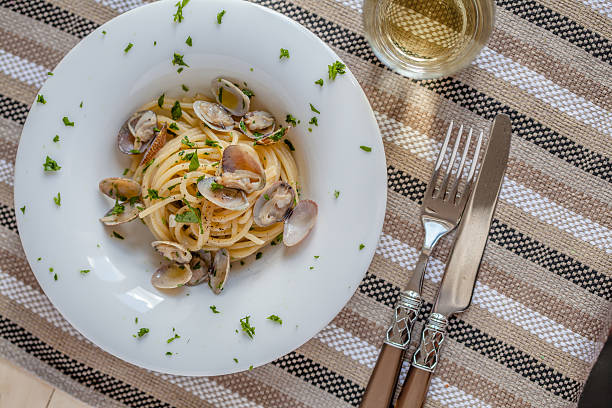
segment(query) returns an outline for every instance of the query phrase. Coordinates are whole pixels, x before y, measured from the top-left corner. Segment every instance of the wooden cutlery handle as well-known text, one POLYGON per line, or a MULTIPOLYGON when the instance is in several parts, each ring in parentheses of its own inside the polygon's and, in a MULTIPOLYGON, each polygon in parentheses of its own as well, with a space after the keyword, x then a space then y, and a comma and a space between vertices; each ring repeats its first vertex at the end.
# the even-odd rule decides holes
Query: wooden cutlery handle
POLYGON ((362 408, 389 408, 394 395, 394 392, 402 365, 405 350, 385 343, 384 342, 376 364, 371 376, 360 406, 362 408))
POLYGON ((420 345, 413 356, 413 361, 397 401, 395 408, 421 408, 424 404, 431 376, 437 365, 439 360, 440 350, 445 337, 448 320, 444 315, 437 313, 432 313, 429 318, 422 332, 420 345))
POLYGON ((424 405, 432 372, 428 371, 412 366, 411 366, 401 391, 395 406, 395 408, 420 408, 424 405))

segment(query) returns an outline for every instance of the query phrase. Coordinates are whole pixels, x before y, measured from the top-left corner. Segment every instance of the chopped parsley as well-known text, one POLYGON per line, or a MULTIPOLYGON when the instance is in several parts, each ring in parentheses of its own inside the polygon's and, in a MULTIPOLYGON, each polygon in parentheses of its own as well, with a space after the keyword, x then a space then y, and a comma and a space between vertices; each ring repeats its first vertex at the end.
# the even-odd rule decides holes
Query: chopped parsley
POLYGON ((223 189, 225 187, 221 184, 217 183, 213 181, 210 186, 210 190, 213 191, 215 191, 223 189))
POLYGON ((151 198, 152 200, 157 199, 164 199, 168 197, 159 196, 158 190, 149 188, 148 191, 148 195, 144 198, 151 198))
POLYGON ((174 336, 168 339, 167 338, 167 343, 170 343, 177 339, 179 339, 181 336, 176 333, 175 332, 174 336))
POLYGON ((336 199, 339 198, 340 192, 341 191, 335 190, 334 192, 334 196, 336 199))
POLYGON ((210 307, 211 311, 215 314, 218 314, 222 312, 218 311, 215 305, 211 305, 210 307))
POLYGON ((255 96, 255 95, 252 90, 248 89, 249 88, 246 88, 242 89, 242 91, 247 97, 251 98, 255 96))
POLYGON ((238 363, 238 359, 237 358, 233 358, 233 361, 236 363, 238 363))
POLYGON ((180 74, 184 69, 185 68, 181 67, 177 69, 177 73, 179 73, 180 74))
POLYGON ((248 337, 252 339, 254 337, 255 333, 255 327, 251 326, 249 322, 250 316, 248 315, 241 319, 240 318, 240 322, 242 330, 248 337))
MULTIPOLYGON (((81 273, 79 274, 85 275, 89 273, 90 271, 90 269, 85 269, 78 271, 81 273)), ((137 321, 136 322, 137 324, 137 321)))
POLYGON ((192 39, 189 35, 185 42, 187 45, 191 47, 192 45, 192 39))
POLYGON ((253 370, 253 365, 250 365, 249 367, 249 371, 252 370, 253 370))
POLYGON ((315 113, 320 114, 320 111, 314 107, 315 106, 311 103, 309 104, 310 106, 311 111, 315 113))
POLYGON ((143 169, 143 173, 152 165, 155 159, 154 158, 152 159, 147 163, 143 169))
POLYGON ((64 116, 62 119, 63 122, 65 126, 69 126, 74 127, 74 122, 72 122, 67 118, 69 117, 64 116))
POLYGON ((181 143, 189 147, 194 147, 195 145, 195 143, 189 141, 188 137, 185 135, 181 141, 181 143))
POLYGON ((116 199, 115 204, 110 213, 110 214, 117 215, 122 214, 125 210, 125 206, 117 201, 116 199))
POLYGON ((183 61, 184 55, 179 54, 175 52, 173 55, 172 65, 186 66, 188 67, 190 66, 183 61))
POLYGON ((264 199, 266 200, 270 200, 270 198, 268 194, 264 194, 264 199))
POLYGON ((183 213, 175 215, 175 220, 176 222, 185 223, 199 223, 200 219, 198 215, 194 210, 190 209, 183 213))
POLYGON ((312 132, 312 128, 309 127, 308 130, 310 132, 312 132))
POLYGON ((43 95, 42 94, 38 94, 36 102, 37 101, 39 103, 45 104, 47 103, 43 95))
POLYGON ((133 47, 133 43, 130 42, 124 49, 124 53, 130 52, 128 51, 133 47))
POLYGON ((184 91, 187 92, 189 91, 189 88, 184 84, 181 85, 181 86, 184 91))
POLYGON ((158 101, 157 102, 159 107, 162 108, 164 103, 165 95, 166 94, 162 94, 158 99, 158 101))
POLYGON ((156 46, 157 42, 158 41, 154 41, 153 45, 156 46))
POLYGON ((207 139, 205 142, 206 145, 212 147, 220 147, 220 146, 217 141, 209 140, 207 139))
POLYGON ((140 338, 147 334, 150 330, 147 328, 140 328, 138 332, 132 336, 135 338, 140 338))
POLYGON ((273 314, 269 316, 268 315, 267 319, 277 323, 281 325, 282 325, 282 319, 278 316, 273 314))
POLYGON ((138 325, 138 321, 139 321, 138 317, 135 317, 134 321, 136 325, 137 323, 138 325))
POLYGON ((346 70, 346 65, 342 63, 339 61, 335 61, 332 65, 328 65, 328 71, 329 79, 334 80, 335 80, 338 74, 342 75, 346 73, 345 68, 346 70))
POLYGON ((123 175, 125 176, 127 174, 129 170, 128 168, 125 168, 122 174, 123 175))
POLYGON ((47 72, 48 77, 49 76, 53 76, 54 75, 53 72, 47 72))
POLYGON ((364 145, 360 146, 360 150, 361 149, 366 152, 371 152, 372 148, 368 146, 362 146, 364 145))
POLYGON ((286 116, 286 122, 294 126, 295 128, 297 125, 297 119, 293 116, 294 115, 288 114, 286 116))
POLYGON ((37 260, 37 261, 41 261, 42 259, 42 257, 38 257, 37 260))
POLYGON ((53 142, 57 142, 55 143, 59 142, 60 138, 59 139, 59 135, 56 134, 54 138, 53 137, 53 142))
POLYGON ((58 207, 61 206, 61 197, 60 192, 58 192, 56 197, 53 197, 53 200, 54 202, 58 207))
POLYGON ((281 48, 280 49, 280 54, 279 59, 285 58, 289 59, 290 57, 289 51, 287 49, 281 48))
POLYGON ((107 34, 106 30, 102 30, 102 34, 105 35, 107 34))
POLYGON ((324 84, 324 82, 322 78, 321 78, 316 81, 314 83, 322 87, 324 84))
POLYGON ((168 191, 172 191, 171 190, 181 184, 179 183, 172 185, 167 188, 168 191))
POLYGON ((175 102, 172 108, 171 109, 171 116, 173 120, 178 120, 182 115, 182 110, 179 101, 175 101, 175 102))
POLYGON ((309 270, 313 270, 314 268, 314 266, 310 266, 309 269, 309 270))
POLYGON ((182 23, 180 22, 182 22, 184 18, 183 13, 183 9, 189 2, 189 0, 182 0, 182 3, 180 0, 174 5, 178 8, 177 9, 176 13, 172 16, 174 17, 174 22, 182 23))
POLYGON ((309 124, 315 124, 313 125, 318 126, 318 121, 317 117, 312 117, 309 122, 309 124))
POLYGON ((288 139, 284 139, 284 143, 289 147, 290 151, 295 151, 295 148, 292 143, 288 139))
POLYGON ((178 131, 179 129, 178 125, 174 122, 172 123, 167 127, 170 129, 178 131))
POLYGON ((79 107, 82 108, 83 106, 83 101, 81 101, 79 107))
POLYGON ((24 206, 20 208, 20 209, 25 216, 25 213, 26 207, 24 204, 24 206))
POLYGON ((168 351, 164 354, 167 356, 171 356, 174 354, 172 352, 168 351))
POLYGON ((57 281, 58 280, 58 276, 56 272, 53 277, 54 281, 57 281))
POLYGON ((273 134, 268 137, 275 142, 276 142, 282 139, 285 134, 286 134, 287 128, 283 127, 281 128, 273 134))
POLYGON ((119 239, 123 240, 124 238, 124 237, 120 235, 120 234, 115 231, 113 231, 113 236, 119 239))
POLYGON ((262 252, 257 252, 256 257, 255 256, 256 260, 257 260, 261 258, 263 254, 262 252))
POLYGON ((53 273, 54 272, 54 268, 52 267, 50 267, 49 270, 50 273, 53 273))
POLYGON ((200 165, 199 160, 197 154, 197 150, 196 150, 191 159, 188 170, 191 172, 196 170, 198 169, 200 165))
POLYGON ((359 246, 359 250, 361 250, 365 248, 365 246, 362 242, 359 246))
POLYGON ((222 20, 225 14, 226 14, 226 10, 223 10, 217 14, 217 24, 222 24, 222 20))

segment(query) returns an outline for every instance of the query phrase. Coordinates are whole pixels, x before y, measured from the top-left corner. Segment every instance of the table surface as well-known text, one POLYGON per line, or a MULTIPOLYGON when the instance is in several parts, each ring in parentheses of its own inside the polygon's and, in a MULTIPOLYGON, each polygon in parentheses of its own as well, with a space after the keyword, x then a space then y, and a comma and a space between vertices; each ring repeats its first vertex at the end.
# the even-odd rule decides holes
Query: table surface
MULTIPOLYGON (((452 318, 439 365, 432 382, 426 407, 574 407, 612 324, 612 3, 605 0, 497 0, 497 20, 491 39, 472 65, 449 78, 415 82, 386 70, 367 46, 361 22, 362 0, 254 0, 298 21, 328 43, 348 65, 364 89, 381 128, 388 166, 388 204, 383 233, 369 271, 347 306, 324 330, 298 349, 269 364, 244 373, 204 378, 161 375, 134 367, 101 351, 70 326, 44 296, 25 259, 14 219, 23 215, 13 203, 13 169, 21 128, 46 75, 79 40, 116 15, 143 4, 143 0, 32 0, 24 1, 0 0, 0 161, 0 356, 35 375, 45 383, 0 367, 2 375, 45 384, 22 396, 11 393, 10 398, 35 398, 48 404, 69 394, 93 406, 184 407, 261 407, 292 408, 357 406, 369 378, 400 288, 407 283, 423 234, 418 219, 420 201, 447 126, 452 119, 485 130, 497 112, 509 113, 513 123, 513 137, 509 163, 470 310, 452 318)), ((450 246, 446 239, 435 253, 424 283, 425 310, 419 317, 418 330, 429 312, 450 246)), ((186 18, 201 18, 206 25, 208 16, 191 16, 186 6, 186 18)))

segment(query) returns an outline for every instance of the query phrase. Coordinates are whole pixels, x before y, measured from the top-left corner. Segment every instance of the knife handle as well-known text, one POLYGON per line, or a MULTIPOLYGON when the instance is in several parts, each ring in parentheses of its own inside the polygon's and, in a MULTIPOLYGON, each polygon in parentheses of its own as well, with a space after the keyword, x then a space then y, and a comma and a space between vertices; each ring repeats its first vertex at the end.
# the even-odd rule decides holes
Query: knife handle
POLYGON ((421 408, 424 404, 428 389, 430 378, 439 361, 440 350, 444 340, 448 323, 447 319, 444 315, 437 313, 432 313, 429 318, 422 332, 420 345, 413 356, 413 362, 396 403, 395 408, 421 408))
POLYGON ((417 318, 422 302, 420 295, 413 291, 400 292, 400 298, 396 306, 393 322, 389 328, 375 367, 371 376, 360 406, 362 408, 388 408, 391 403, 401 368, 405 351, 410 343, 411 331, 417 318))

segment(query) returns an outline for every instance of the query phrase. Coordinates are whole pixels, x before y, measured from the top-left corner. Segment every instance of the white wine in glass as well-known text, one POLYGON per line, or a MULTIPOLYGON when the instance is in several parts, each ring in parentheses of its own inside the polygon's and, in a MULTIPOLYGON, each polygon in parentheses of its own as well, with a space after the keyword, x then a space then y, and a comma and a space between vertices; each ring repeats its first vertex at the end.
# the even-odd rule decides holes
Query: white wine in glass
POLYGON ((408 77, 418 79, 427 79, 449 75, 466 66, 476 57, 490 36, 494 24, 495 8, 493 0, 365 0, 363 11, 364 25, 368 41, 379 59, 393 70, 408 77))

